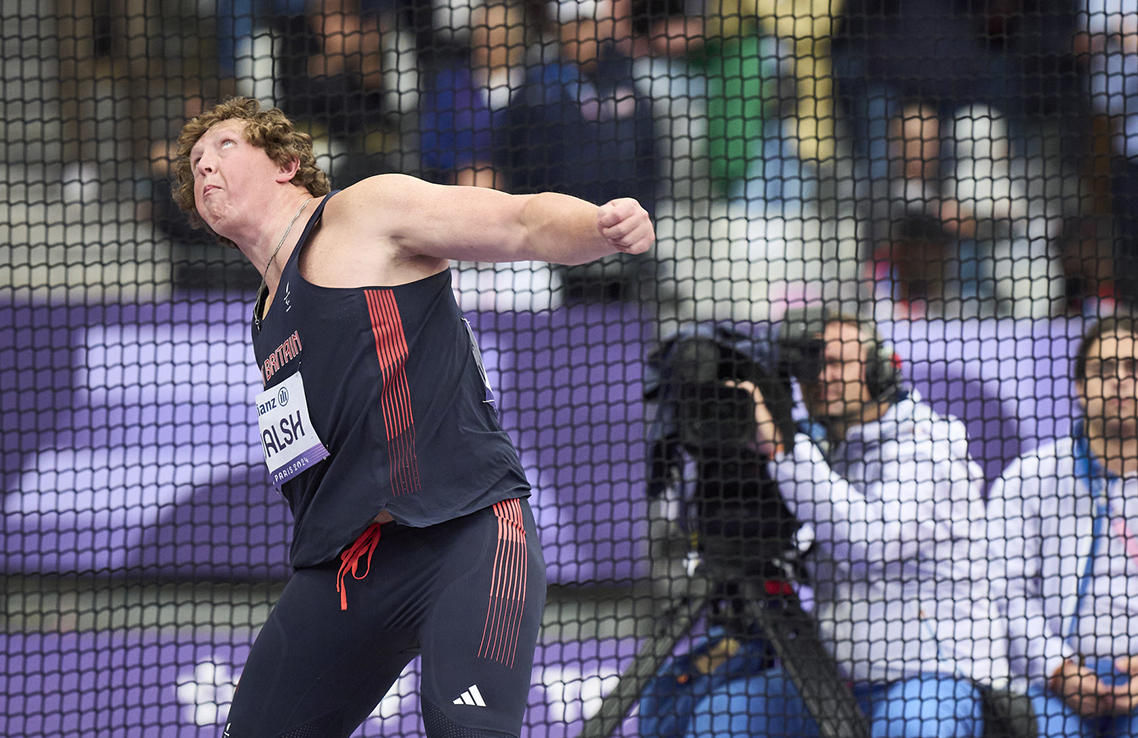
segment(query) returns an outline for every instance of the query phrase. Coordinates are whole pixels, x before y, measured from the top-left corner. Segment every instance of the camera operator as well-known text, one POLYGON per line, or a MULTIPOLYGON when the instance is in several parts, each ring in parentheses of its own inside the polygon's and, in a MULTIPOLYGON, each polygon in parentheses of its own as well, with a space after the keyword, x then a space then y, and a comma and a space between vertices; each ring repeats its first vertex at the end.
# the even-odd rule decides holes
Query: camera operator
MULTIPOLYGON (((769 471, 769 459, 755 450, 755 405, 750 392, 735 385, 757 386, 787 435, 796 433, 791 380, 778 372, 770 323, 743 324, 702 324, 687 326, 666 337, 648 354, 644 385, 646 398, 656 412, 650 433, 649 495, 658 498, 666 491, 677 506, 675 518, 689 546, 685 569, 697 584, 673 602, 658 640, 626 676, 632 684, 662 654, 670 651, 700 621, 706 630, 692 638, 690 650, 654 667, 655 675, 641 690, 628 687, 626 693, 640 692, 639 731, 644 738, 682 738, 690 729, 694 706, 713 696, 717 701, 740 698, 750 676, 770 667, 776 656, 789 676, 803 689, 803 704, 818 721, 824 738, 868 738, 868 726, 842 674, 818 638, 816 625, 799 603, 797 585, 804 580, 800 563, 811 539, 786 506, 769 471)), ((585 729, 584 738, 609 734, 585 729)), ((616 706, 611 714, 624 714, 626 707, 616 706)))
MULTIPOLYGON (((789 310, 778 332, 779 367, 798 380, 809 418, 824 427, 829 443, 816 444, 804 433, 788 434, 774 418, 761 389, 749 380, 725 382, 751 393, 755 402, 755 450, 771 459, 768 468, 792 514, 815 531, 815 550, 806 563, 815 591, 815 613, 822 639, 849 680, 875 736, 983 736, 986 690, 1007 679, 1006 634, 988 592, 982 469, 969 457, 964 424, 953 418, 940 416, 915 393, 901 387, 899 359, 882 341, 874 326, 817 305, 789 310)), ((707 700, 697 708, 691 732, 699 736, 817 736, 819 729, 781 666, 751 677, 741 700, 707 700)))

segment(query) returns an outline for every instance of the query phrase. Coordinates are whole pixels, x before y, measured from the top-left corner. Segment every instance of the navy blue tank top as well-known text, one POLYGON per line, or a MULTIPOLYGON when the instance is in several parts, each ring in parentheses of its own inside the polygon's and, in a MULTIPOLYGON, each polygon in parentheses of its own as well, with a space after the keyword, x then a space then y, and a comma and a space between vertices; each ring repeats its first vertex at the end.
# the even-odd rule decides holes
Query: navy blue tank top
POLYGON ((475 340, 454 299, 449 269, 417 281, 393 287, 327 288, 308 283, 299 273, 300 255, 331 194, 316 208, 284 269, 269 315, 259 321, 263 296, 259 295, 252 328, 254 351, 265 388, 273 387, 300 371, 313 428, 331 454, 281 485, 295 520, 290 560, 294 567, 311 566, 330 560, 353 541, 379 512, 386 509, 399 523, 421 528, 466 515, 505 499, 528 496, 530 489, 514 446, 500 425, 475 340))

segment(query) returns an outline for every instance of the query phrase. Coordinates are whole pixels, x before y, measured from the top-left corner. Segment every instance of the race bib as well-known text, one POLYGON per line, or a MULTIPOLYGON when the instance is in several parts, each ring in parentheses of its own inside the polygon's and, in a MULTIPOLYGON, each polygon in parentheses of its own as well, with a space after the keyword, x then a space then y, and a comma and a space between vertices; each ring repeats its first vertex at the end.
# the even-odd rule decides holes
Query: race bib
POLYGON ((286 481, 330 455, 327 449, 317 435, 311 423, 301 374, 296 372, 283 382, 257 395, 256 400, 261 443, 272 482, 278 488, 286 481))

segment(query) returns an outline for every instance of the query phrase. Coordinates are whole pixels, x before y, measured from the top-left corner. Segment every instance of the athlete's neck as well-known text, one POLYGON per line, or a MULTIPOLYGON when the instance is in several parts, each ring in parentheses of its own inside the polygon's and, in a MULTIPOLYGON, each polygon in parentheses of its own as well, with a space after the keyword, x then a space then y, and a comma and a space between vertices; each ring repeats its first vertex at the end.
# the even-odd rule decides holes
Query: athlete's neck
POLYGON ((283 268, 290 258, 303 232, 304 215, 312 212, 317 199, 312 197, 305 189, 297 188, 297 197, 287 201, 288 210, 282 209, 287 206, 283 204, 274 208, 272 224, 265 226, 263 233, 273 240, 260 239, 256 247, 248 250, 242 249, 245 254, 262 273, 266 295, 260 317, 266 316, 278 287, 283 268))
POLYGON ((243 239, 229 236, 238 246, 244 255, 262 275, 271 293, 275 291, 281 268, 288 260, 305 224, 304 213, 312 213, 320 198, 313 198, 307 190, 301 187, 292 187, 286 192, 279 193, 272 201, 264 206, 264 218, 255 224, 255 230, 243 239))

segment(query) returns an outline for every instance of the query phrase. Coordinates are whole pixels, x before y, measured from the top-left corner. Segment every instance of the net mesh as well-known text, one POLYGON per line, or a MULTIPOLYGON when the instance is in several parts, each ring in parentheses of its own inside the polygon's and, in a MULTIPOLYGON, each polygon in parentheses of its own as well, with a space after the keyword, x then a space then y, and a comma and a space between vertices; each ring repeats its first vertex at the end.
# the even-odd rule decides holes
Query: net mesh
MULTIPOLYGON (((288 579, 292 516, 269 482, 252 400, 262 389, 248 337, 258 269, 188 221, 171 199, 174 143, 185 120, 236 94, 279 107, 313 139, 317 160, 338 190, 383 172, 523 194, 554 190, 597 203, 634 196, 654 218, 658 243, 644 256, 613 255, 587 265, 454 263, 453 292, 476 333, 501 416, 528 475, 550 586, 522 734, 539 738, 717 735, 861 735, 858 720, 925 719, 938 735, 973 735, 983 728, 973 682, 1064 694, 1046 679, 1077 653, 1107 677, 1138 635, 1138 562, 1127 521, 1135 521, 1134 327, 1125 322, 1092 345, 1080 383, 1072 363, 1096 319, 1130 313, 1137 287, 1138 9, 1131 0, 328 0, 0 0, 0 149, 0 475, 2 491, 0 733, 10 736, 219 736, 251 645, 288 579), (808 369, 791 381, 774 348, 786 311, 817 302, 859 317, 878 374, 898 372, 917 430, 882 446, 825 431, 808 369), (752 433, 750 399, 684 384, 679 348, 700 335, 714 346, 713 383, 782 379, 815 446, 783 440, 798 460, 770 466, 738 437, 752 433), (1091 473, 1080 473, 1079 437, 1118 434, 1117 457, 1090 443, 1091 473), (1090 494, 1101 487, 1114 506, 1100 517, 1090 494), (966 599, 993 603, 984 613, 951 608, 966 599), (1039 605, 1042 619, 1027 624, 1023 609, 1039 605), (823 490, 823 466, 842 482, 823 490), (807 701, 781 698, 792 683, 807 701)), ((352 735, 423 736, 417 659, 352 735)))

